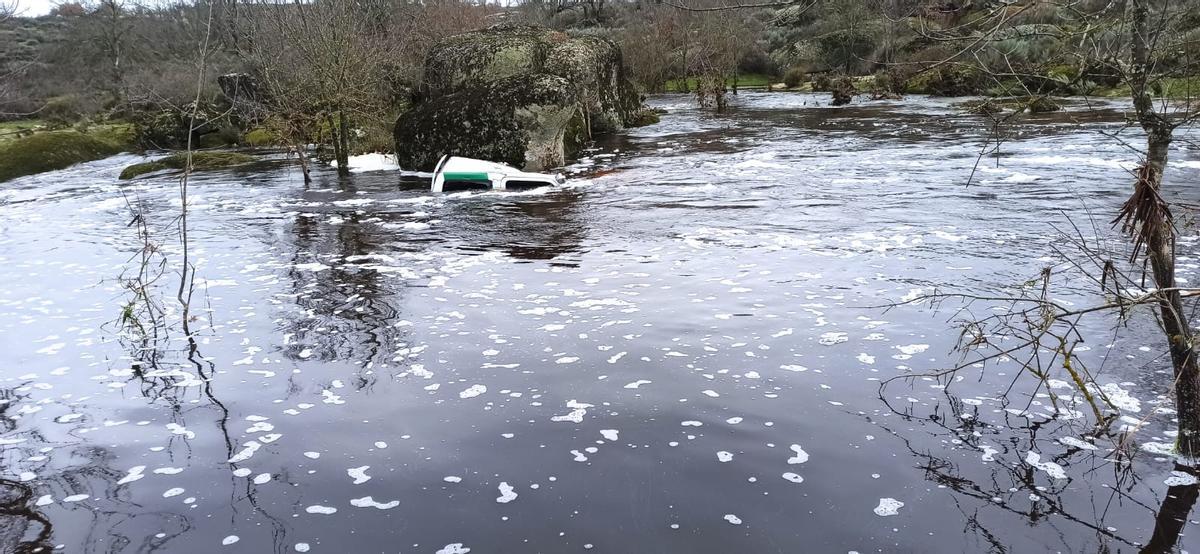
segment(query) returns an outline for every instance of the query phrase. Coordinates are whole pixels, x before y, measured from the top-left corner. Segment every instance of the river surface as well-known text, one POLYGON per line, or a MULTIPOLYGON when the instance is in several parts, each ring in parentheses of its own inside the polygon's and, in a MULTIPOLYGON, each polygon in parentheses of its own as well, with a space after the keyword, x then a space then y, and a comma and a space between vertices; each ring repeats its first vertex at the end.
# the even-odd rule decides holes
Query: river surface
MULTIPOLYGON (((431 194, 416 178, 387 170, 342 178, 323 168, 309 188, 286 160, 268 160, 248 169, 195 175, 190 187, 189 256, 197 276, 185 334, 175 298, 182 252, 172 229, 181 204, 173 176, 118 182, 120 169, 145 157, 125 155, 0 185, 0 439, 3 475, 0 551, 141 552, 487 553, 492 552, 1139 552, 1159 528, 1165 545, 1175 541, 1173 500, 1196 491, 1160 448, 1172 441, 1169 364, 1149 311, 1139 310, 1121 327, 1108 315, 1089 322, 1079 355, 1120 406, 1129 435, 1090 438, 1085 408, 1059 410, 1011 358, 943 380, 917 376, 879 388, 885 378, 938 371, 959 363, 957 312, 924 304, 879 308, 936 291, 1011 294, 1072 248, 1057 233, 1074 222, 1088 239, 1121 246, 1108 224, 1126 197, 1136 153, 1104 134, 1122 129, 1121 101, 1020 120, 1006 127, 999 155, 979 157, 988 126, 944 100, 919 97, 829 109, 821 96, 743 92, 726 115, 697 111, 683 95, 650 99, 668 112, 660 123, 607 138, 570 168, 567 187, 524 192, 431 194), (161 277, 145 290, 164 311, 157 327, 130 301, 141 248, 130 206, 143 213, 150 230, 150 275, 165 261, 161 277), (1112 454, 1119 440, 1127 440, 1133 461, 1112 454)), ((1180 141, 1167 176, 1173 199, 1200 201, 1200 152, 1180 141)), ((1067 271, 1053 294, 1078 305, 1098 300, 1097 285, 1067 271)), ((1181 276, 1195 273, 1195 230, 1183 224, 1181 276)), ((1189 520, 1175 548, 1200 550, 1200 537, 1189 520)), ((1047 367, 1058 395, 1072 396, 1061 368, 1047 367)))

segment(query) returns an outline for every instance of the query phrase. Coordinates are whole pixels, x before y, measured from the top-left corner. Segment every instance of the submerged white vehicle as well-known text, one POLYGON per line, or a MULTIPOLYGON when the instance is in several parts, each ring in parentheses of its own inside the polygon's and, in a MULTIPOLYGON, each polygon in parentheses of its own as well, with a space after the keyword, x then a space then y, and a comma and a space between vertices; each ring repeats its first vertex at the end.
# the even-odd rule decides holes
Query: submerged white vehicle
POLYGON ((562 176, 538 173, 523 172, 508 165, 463 157, 443 156, 434 169, 431 192, 484 188, 494 190, 524 189, 546 186, 557 186, 566 182, 562 176))

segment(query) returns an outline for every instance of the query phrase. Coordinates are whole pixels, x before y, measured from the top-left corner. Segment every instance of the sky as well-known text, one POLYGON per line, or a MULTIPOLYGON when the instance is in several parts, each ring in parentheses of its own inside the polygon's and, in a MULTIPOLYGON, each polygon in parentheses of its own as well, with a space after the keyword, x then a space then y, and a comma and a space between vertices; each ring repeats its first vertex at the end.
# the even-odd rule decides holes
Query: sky
POLYGON ((43 15, 49 12, 56 0, 16 0, 18 14, 24 16, 34 16, 43 15))

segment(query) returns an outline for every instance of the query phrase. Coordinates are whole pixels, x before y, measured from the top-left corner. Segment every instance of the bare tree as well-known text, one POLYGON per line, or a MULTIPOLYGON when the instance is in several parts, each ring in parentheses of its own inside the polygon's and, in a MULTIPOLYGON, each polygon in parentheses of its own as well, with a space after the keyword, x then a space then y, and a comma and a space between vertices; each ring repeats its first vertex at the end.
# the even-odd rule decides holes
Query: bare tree
POLYGON ((133 7, 132 3, 122 0, 99 0, 93 8, 93 16, 91 20, 96 26, 94 41, 105 57, 108 69, 106 83, 112 100, 115 104, 125 98, 124 81, 124 65, 128 50, 129 35, 131 31, 131 27, 126 17, 127 11, 133 7))
MULTIPOLYGON (((1046 338, 1059 343, 1049 350, 1061 364, 1072 361, 1071 344, 1081 336, 1074 322, 1083 314, 1114 310, 1128 316, 1131 307, 1145 304, 1157 306, 1157 321, 1167 342, 1174 374, 1173 388, 1179 425, 1178 453, 1193 458, 1200 456, 1200 365, 1186 300, 1200 293, 1197 289, 1178 287, 1176 275, 1176 229, 1173 211, 1188 208, 1168 201, 1164 191, 1164 172, 1178 131, 1193 124, 1200 114, 1189 80, 1177 78, 1194 75, 1200 66, 1180 53, 1188 52, 1188 40, 1175 23, 1196 7, 1190 2, 1130 0, 1120 3, 1072 2, 1003 3, 965 24, 923 23, 924 38, 954 46, 954 55, 925 66, 925 72, 950 68, 1029 95, 1004 120, 1015 116, 1065 83, 1049 81, 1035 66, 1049 63, 1068 64, 1076 68, 1068 84, 1086 88, 1086 81, 1108 77, 1124 85, 1133 101, 1126 128, 1108 135, 1138 153, 1143 161, 1133 173, 1134 191, 1111 223, 1130 235, 1131 247, 1124 257, 1079 243, 1075 253, 1063 252, 1077 270, 1083 270, 1112 301, 1081 310, 1056 305, 1045 290, 1040 297, 1007 298, 1018 307, 1001 316, 967 321, 964 334, 968 346, 995 345, 990 337, 1016 338, 1035 354, 1025 365, 1045 362, 1037 357, 1046 338), (1054 36, 1060 49, 1042 53, 1043 60, 1022 59, 1020 50, 1013 47, 1014 38, 1044 35, 1054 36), (1042 26, 1024 24, 1024 14, 1050 4, 1072 17, 1072 25, 1042 26), (1065 324, 1063 331, 1049 332, 1065 324)), ((981 159, 1000 148, 995 137, 981 152, 981 159)))
POLYGON ((389 73, 395 57, 407 46, 409 34, 405 29, 414 22, 413 14, 396 9, 398 5, 384 0, 360 0, 341 2, 294 2, 275 0, 255 3, 241 8, 247 19, 241 26, 248 34, 240 44, 264 89, 273 127, 296 151, 307 174, 304 145, 313 142, 331 145, 340 174, 348 174, 348 159, 357 125, 389 116, 389 73))

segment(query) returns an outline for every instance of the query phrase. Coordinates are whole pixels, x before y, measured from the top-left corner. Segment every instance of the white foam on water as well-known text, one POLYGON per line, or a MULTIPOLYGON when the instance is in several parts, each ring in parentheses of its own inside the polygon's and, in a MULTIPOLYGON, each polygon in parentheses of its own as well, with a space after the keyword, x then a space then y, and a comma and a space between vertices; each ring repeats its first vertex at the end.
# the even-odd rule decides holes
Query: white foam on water
POLYGON ((618 440, 619 431, 615 429, 603 429, 599 431, 603 437, 607 440, 614 442, 618 440))
POLYGON ((1128 391, 1122 388, 1117 384, 1113 383, 1109 383, 1099 387, 1099 389, 1118 409, 1126 411, 1137 412, 1141 411, 1140 401, 1128 391))
POLYGON ((904 503, 893 498, 880 498, 878 506, 874 509, 874 513, 879 516, 884 517, 897 515, 899 511, 904 505, 904 503))
POLYGON ((371 467, 368 465, 347 469, 347 473, 353 480, 353 484, 358 485, 368 481, 372 478, 365 472, 371 467))
POLYGON ((1086 450, 1097 450, 1098 448, 1093 444, 1084 440, 1074 437, 1062 437, 1057 440, 1063 444, 1069 446, 1086 450))
POLYGON ((501 503, 507 503, 517 498, 518 495, 515 491, 513 487, 506 482, 501 482, 498 486, 500 496, 496 498, 496 502, 501 503))
POLYGON ((460 392, 459 395, 460 399, 467 399, 476 397, 487 392, 487 388, 485 385, 475 384, 460 392))
POLYGON ((376 502, 371 496, 366 496, 361 498, 351 499, 350 504, 356 507, 365 508, 370 507, 382 510, 388 510, 396 507, 401 503, 397 500, 393 500, 385 503, 376 502))
POLYGON ((734 514, 727 514, 723 516, 724 520, 731 524, 736 525, 741 525, 742 521, 739 517, 734 514))
POLYGON ((924 352, 929 348, 929 344, 913 344, 909 345, 905 345, 896 347, 902 354, 909 356, 924 352))
POLYGON ((789 465, 802 464, 809 460, 809 455, 798 444, 794 444, 789 447, 795 454, 786 461, 789 465))
POLYGON ((1032 451, 1026 453, 1025 462, 1034 467, 1045 472, 1053 479, 1066 479, 1067 475, 1064 469, 1058 464, 1050 461, 1042 462, 1040 454, 1032 451))
POLYGON ((468 554, 472 549, 463 546, 463 543, 451 543, 436 551, 436 554, 468 554))
POLYGON ((143 472, 147 467, 143 465, 133 467, 129 470, 127 475, 116 482, 119 485, 130 483, 141 479, 145 476, 143 472))
POLYGON ((305 508, 306 513, 313 514, 327 515, 331 515, 337 512, 337 508, 319 505, 312 505, 305 508))
POLYGON ((240 451, 228 460, 229 463, 239 463, 249 459, 261 448, 261 444, 252 440, 244 444, 242 451, 240 451))
POLYGON ((573 410, 567 414, 552 416, 550 421, 557 422, 563 422, 582 423, 583 419, 587 412, 587 409, 593 407, 593 404, 581 403, 573 399, 566 403, 567 407, 573 410))
POLYGON ((798 484, 803 482, 803 477, 795 473, 791 472, 786 472, 782 474, 782 478, 793 483, 798 484))
POLYGON ((653 383, 649 380, 636 380, 636 381, 628 383, 623 387, 626 389, 638 389, 640 386, 653 383))
POLYGON ((228 546, 239 542, 240 538, 236 535, 229 535, 224 538, 221 543, 224 546, 228 546))
POLYGON ((718 451, 717 454, 718 461, 725 463, 732 461, 734 456, 733 454, 727 451, 718 451))
POLYGON ((1164 480, 1164 484, 1170 487, 1177 486, 1188 486, 1197 484, 1200 480, 1194 475, 1186 472, 1178 471, 1171 471, 1171 475, 1164 480))
POLYGON ((828 332, 821 334, 818 340, 819 344, 830 346, 847 342, 849 339, 847 333, 841 332, 828 332))

